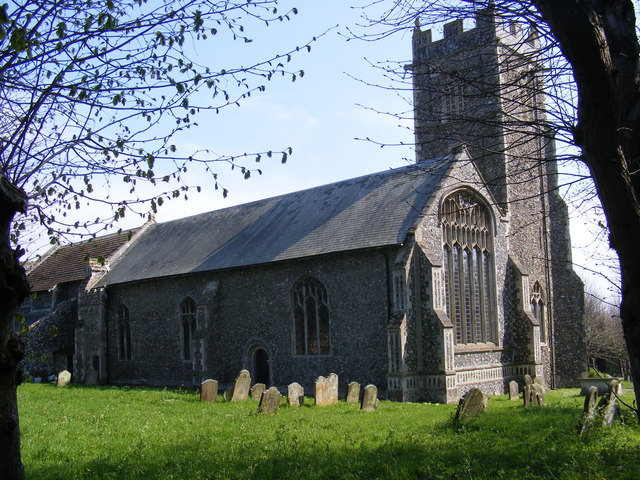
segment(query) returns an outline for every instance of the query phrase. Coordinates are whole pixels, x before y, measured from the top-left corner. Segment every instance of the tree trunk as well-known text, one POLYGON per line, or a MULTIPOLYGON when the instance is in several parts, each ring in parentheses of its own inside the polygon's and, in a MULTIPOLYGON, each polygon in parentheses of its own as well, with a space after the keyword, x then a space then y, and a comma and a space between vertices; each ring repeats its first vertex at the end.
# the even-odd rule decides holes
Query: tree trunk
POLYGON ((9 480, 23 480, 24 474, 20 451, 20 436, 17 397, 17 387, 22 379, 18 364, 23 357, 23 344, 14 332, 15 310, 29 293, 29 288, 25 273, 18 260, 22 252, 11 249, 10 238, 10 226, 15 213, 25 210, 26 205, 25 198, 22 192, 11 185, 7 178, 0 174, 0 465, 2 478, 9 480))
MULTIPOLYGON (((574 135, 575 143, 582 148, 584 160, 590 169, 611 233, 611 246, 617 250, 621 268, 622 292, 621 314, 626 345, 628 349, 636 399, 640 399, 640 249, 637 244, 640 234, 640 176, 637 172, 640 159, 640 71, 638 39, 635 30, 635 15, 632 0, 533 0, 558 42, 563 53, 572 66, 578 90, 578 122, 574 135)), ((640 411, 636 411, 640 421, 640 411)))

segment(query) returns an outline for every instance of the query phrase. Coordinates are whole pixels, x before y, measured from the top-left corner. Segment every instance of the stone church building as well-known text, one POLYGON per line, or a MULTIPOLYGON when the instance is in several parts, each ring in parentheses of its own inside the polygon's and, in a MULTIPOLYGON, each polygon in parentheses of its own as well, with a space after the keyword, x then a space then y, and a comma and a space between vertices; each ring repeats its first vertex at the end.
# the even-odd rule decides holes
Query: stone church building
POLYGON ((36 295, 23 309, 28 315, 41 317, 33 323, 30 361, 24 367, 30 373, 67 364, 78 382, 115 384, 196 385, 208 377, 229 384, 242 368, 250 370, 253 380, 282 387, 297 380, 311 392, 315 377, 337 372, 342 386, 351 381, 377 384, 382 397, 400 401, 453 402, 474 386, 490 394, 504 393, 509 380, 521 380, 523 375, 542 376, 549 386, 570 386, 586 367, 582 310, 582 283, 571 267, 567 208, 559 196, 553 139, 539 126, 544 118, 544 101, 537 39, 513 24, 505 24, 489 12, 480 11, 474 27, 465 30, 460 20, 444 25, 444 39, 433 40, 431 30, 414 29, 412 74, 414 79, 416 164, 164 223, 150 222, 135 230, 57 249, 44 257, 29 272, 36 295), (47 332, 55 323, 58 346, 47 346, 47 332))

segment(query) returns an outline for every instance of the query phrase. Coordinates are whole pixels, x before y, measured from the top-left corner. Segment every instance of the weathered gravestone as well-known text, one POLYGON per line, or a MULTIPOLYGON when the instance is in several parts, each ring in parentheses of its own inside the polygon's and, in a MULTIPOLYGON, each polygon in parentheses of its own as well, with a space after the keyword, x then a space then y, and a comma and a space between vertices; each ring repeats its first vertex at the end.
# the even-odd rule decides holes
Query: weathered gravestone
POLYGON ((620 411, 618 403, 618 398, 616 394, 618 390, 618 380, 613 379, 611 382, 609 391, 603 396, 599 405, 603 415, 603 424, 608 427, 612 425, 616 417, 620 411))
POLYGON ((57 387, 67 387, 69 384, 71 380, 71 374, 68 370, 63 370, 58 374, 57 383, 56 382, 57 387))
POLYGON ((462 398, 460 399, 454 419, 454 423, 461 423, 467 420, 477 417, 486 411, 488 407, 488 398, 478 388, 473 388, 462 398))
POLYGON ((359 383, 355 382, 350 382, 347 388, 347 392, 346 403, 359 403, 360 397, 360 389, 361 387, 359 383))
POLYGON ((263 393, 264 393, 266 389, 266 385, 262 383, 257 383, 252 387, 250 391, 250 395, 253 400, 256 400, 260 401, 263 393))
POLYGON ((246 401, 248 397, 251 381, 250 373, 246 370, 241 370, 238 377, 236 378, 234 383, 232 401, 237 402, 246 401))
POLYGON ((296 382, 288 385, 287 398, 289 406, 296 407, 301 406, 304 402, 304 389, 301 385, 296 382))
POLYGON ((278 410, 281 400, 281 395, 276 387, 272 387, 265 391, 264 391, 261 397, 258 409, 258 413, 263 414, 276 414, 278 410))
POLYGON ((379 401, 377 397, 377 386, 370 384, 364 388, 364 392, 361 405, 361 410, 368 412, 374 411, 378 408, 379 401))
POLYGON ((536 406, 544 406, 545 404, 544 395, 545 397, 545 387, 540 383, 534 381, 534 382, 531 388, 531 405, 536 406))
POLYGON ((542 406, 545 404, 544 397, 546 389, 542 377, 536 377, 533 381, 529 374, 524 376, 525 385, 523 395, 524 406, 542 406))
POLYGON ((315 402, 317 406, 327 406, 337 404, 338 400, 338 375, 332 372, 328 377, 318 377, 315 382, 315 402))
POLYGON ((241 370, 237 378, 235 379, 234 384, 231 388, 226 390, 223 396, 226 402, 242 402, 248 399, 251 380, 250 373, 246 370, 241 370))
POLYGON ((586 396, 583 409, 583 413, 580 419, 578 428, 580 436, 587 431, 588 427, 592 423, 597 411, 597 404, 598 390, 596 386, 592 386, 586 396))
POLYGON ((512 400, 518 400, 519 398, 519 386, 517 382, 516 381, 512 381, 510 382, 509 383, 509 399, 512 400))
POLYGON ((208 379, 201 383, 200 394, 200 402, 216 402, 217 398, 218 390, 218 380, 208 379))

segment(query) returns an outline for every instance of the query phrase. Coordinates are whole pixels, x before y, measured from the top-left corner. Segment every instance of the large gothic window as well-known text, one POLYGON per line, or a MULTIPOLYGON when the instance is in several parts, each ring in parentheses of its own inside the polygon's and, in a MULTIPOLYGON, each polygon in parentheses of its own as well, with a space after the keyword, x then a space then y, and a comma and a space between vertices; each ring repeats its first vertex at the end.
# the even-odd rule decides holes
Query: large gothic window
POLYGON ((292 294, 294 325, 294 350, 296 355, 328 355, 330 351, 330 336, 329 313, 327 290, 320 281, 312 277, 305 277, 297 282, 293 288, 292 294))
POLYGON ((183 360, 188 361, 192 360, 193 356, 193 338, 196 328, 196 305, 194 300, 190 298, 185 298, 181 303, 181 325, 182 347, 182 356, 183 360))
POLYGON ((455 327, 455 340, 457 344, 485 343, 495 341, 495 331, 493 307, 493 255, 490 217, 488 211, 470 192, 458 191, 447 197, 443 203, 441 212, 443 240, 443 266, 445 278, 445 309, 455 327))
POLYGON ((538 320, 540 327, 540 339, 542 342, 546 342, 546 330, 545 307, 543 297, 542 289, 540 283, 536 281, 533 287, 531 297, 531 311, 536 319, 538 320))
POLYGON ((132 360, 131 343, 130 317, 128 308, 122 303, 117 310, 117 326, 116 330, 117 334, 117 338, 118 356, 119 360, 132 360))

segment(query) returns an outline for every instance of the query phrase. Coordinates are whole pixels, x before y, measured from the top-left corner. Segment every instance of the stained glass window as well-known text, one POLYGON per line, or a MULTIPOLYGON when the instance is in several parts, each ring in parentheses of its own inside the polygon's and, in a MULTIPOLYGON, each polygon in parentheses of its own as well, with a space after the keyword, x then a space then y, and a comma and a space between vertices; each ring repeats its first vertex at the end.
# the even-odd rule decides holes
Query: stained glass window
POLYGON ((493 260, 489 212, 470 192, 458 191, 447 197, 442 206, 443 264, 445 291, 445 309, 455 328, 455 340, 457 344, 483 343, 495 341, 492 295, 493 260))

